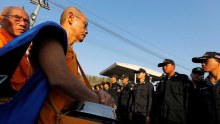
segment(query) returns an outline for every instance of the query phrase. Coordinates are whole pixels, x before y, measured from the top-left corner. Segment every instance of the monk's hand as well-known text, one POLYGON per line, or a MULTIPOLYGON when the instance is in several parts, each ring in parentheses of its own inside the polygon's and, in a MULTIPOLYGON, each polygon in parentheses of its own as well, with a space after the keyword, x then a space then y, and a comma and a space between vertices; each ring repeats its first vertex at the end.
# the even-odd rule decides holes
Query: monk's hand
POLYGON ((102 90, 95 90, 95 93, 99 96, 100 102, 100 103, 108 106, 112 106, 111 107, 116 109, 117 107, 114 100, 111 96, 112 95, 110 95, 106 92, 102 90))

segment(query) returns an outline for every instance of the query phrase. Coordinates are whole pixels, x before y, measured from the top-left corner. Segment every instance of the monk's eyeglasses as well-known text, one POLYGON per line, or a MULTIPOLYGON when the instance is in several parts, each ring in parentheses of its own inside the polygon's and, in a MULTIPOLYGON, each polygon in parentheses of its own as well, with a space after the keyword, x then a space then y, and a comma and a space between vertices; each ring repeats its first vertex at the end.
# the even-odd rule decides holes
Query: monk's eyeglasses
POLYGON ((30 23, 29 19, 27 19, 17 15, 1 15, 10 19, 11 19, 18 24, 23 21, 24 21, 25 25, 30 25, 30 23))
POLYGON ((73 15, 75 17, 82 21, 85 27, 86 30, 88 26, 88 23, 87 23, 80 18, 79 16, 73 15))

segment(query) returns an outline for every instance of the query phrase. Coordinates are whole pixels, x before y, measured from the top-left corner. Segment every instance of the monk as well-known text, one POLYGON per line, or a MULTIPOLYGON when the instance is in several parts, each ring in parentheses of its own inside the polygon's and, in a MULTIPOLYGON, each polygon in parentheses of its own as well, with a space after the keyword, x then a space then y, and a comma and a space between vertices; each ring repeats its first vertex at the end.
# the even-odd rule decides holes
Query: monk
MULTIPOLYGON (((8 43, 13 39, 18 36, 25 32, 25 31, 29 30, 30 24, 29 17, 25 10, 21 8, 17 7, 5 7, 0 14, 0 26, 1 24, 0 31, 0 48, 1 48, 8 43)), ((7 86, 7 89, 4 88, 4 93, 2 89, 0 92, 0 96, 5 97, 10 97, 12 96, 18 91, 22 88, 25 83, 29 78, 32 72, 31 69, 31 67, 27 59, 28 56, 25 54, 20 62, 11 79, 10 80, 10 85, 7 86)))
MULTIPOLYGON (((82 42, 85 37, 88 33, 87 27, 88 23, 88 21, 84 14, 81 11, 74 7, 67 7, 63 12, 61 16, 60 23, 61 26, 66 30, 68 42, 68 48, 66 56, 66 61, 68 66, 68 70, 77 78, 79 83, 76 84, 80 85, 86 85, 84 81, 82 81, 80 75, 78 71, 79 64, 77 61, 76 53, 73 50, 73 44, 78 42, 82 42)), ((44 105, 40 115, 40 123, 54 123, 63 122, 62 119, 63 114, 61 113, 62 109, 68 108, 73 101, 73 100, 68 98, 63 95, 66 91, 71 90, 71 89, 67 89, 63 91, 60 92, 60 90, 53 89, 50 93, 50 97, 44 105)), ((82 92, 75 92, 78 93, 80 97, 76 99, 82 101, 88 100, 86 101, 92 101, 98 103, 102 102, 101 103, 115 107, 115 105, 113 101, 109 101, 111 102, 109 103, 106 101, 100 101, 99 97, 97 100, 96 94, 90 90, 84 90, 88 92, 88 95, 81 96, 82 92)), ((79 121, 74 121, 71 123, 83 123, 87 121, 83 121, 77 122, 79 121)), ((101 89, 100 91, 96 91, 97 93, 99 92, 103 92, 101 89)), ((111 97, 107 94, 105 96, 111 97)), ((77 88, 73 88, 72 90, 74 90, 77 88)), ((88 123, 92 123, 93 122, 86 122, 88 123)), ((49 67, 49 64, 48 66, 45 67, 49 67)), ((85 88, 87 87, 82 87, 85 88)))
MULTIPOLYGON (((65 106, 69 104, 72 99, 82 101, 88 101, 105 104, 106 105, 113 106, 114 104, 111 97, 105 92, 101 91, 93 92, 87 87, 77 78, 78 72, 77 70, 78 66, 75 58, 73 60, 73 64, 66 64, 72 62, 72 60, 68 62, 68 51, 67 56, 67 62, 64 54, 64 49, 62 45, 58 41, 51 38, 43 38, 41 39, 36 39, 40 41, 34 41, 33 48, 30 52, 30 59, 32 66, 32 70, 30 64, 27 60, 27 56, 25 55, 24 59, 22 59, 25 63, 21 65, 26 66, 18 71, 18 76, 15 76, 15 80, 23 79, 21 82, 22 85, 18 88, 14 88, 15 91, 19 91, 25 83, 30 76, 33 69, 33 73, 36 68, 41 68, 46 75, 51 86, 51 93, 51 98, 53 98, 53 92, 57 93, 62 94, 63 98, 67 98, 61 106, 65 106), (19 75, 26 72, 23 77, 19 75), (68 66, 72 65, 72 67, 68 66)), ((22 8, 16 7, 5 7, 2 11, 0 16, 1 34, 1 42, 2 46, 6 44, 16 37, 20 35, 29 29, 29 19, 27 13, 22 8)), ((84 34, 81 32, 83 24, 86 27, 85 23, 82 23, 80 19, 70 14, 72 16, 68 16, 67 15, 68 19, 64 19, 66 23, 70 24, 69 31, 67 29, 68 44, 70 40, 71 41, 82 41, 87 33, 87 29, 85 28, 84 34), (75 35, 77 39, 73 38, 69 39, 68 35, 71 35, 69 33, 78 33, 73 30, 74 25, 79 34, 75 35)))

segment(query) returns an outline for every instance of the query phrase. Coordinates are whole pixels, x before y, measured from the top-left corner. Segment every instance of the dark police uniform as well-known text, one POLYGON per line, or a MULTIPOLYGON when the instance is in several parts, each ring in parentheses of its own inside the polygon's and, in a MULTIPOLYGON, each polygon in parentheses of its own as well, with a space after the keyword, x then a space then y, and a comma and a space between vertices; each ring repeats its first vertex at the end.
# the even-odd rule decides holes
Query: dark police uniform
POLYGON ((141 84, 136 84, 134 90, 134 92, 132 94, 132 102, 131 109, 132 115, 132 119, 134 123, 143 124, 145 124, 146 120, 146 117, 149 116, 151 107, 152 99, 153 85, 149 82, 145 82, 141 84))
POLYGON ((127 123, 125 124, 129 123, 129 100, 130 102, 131 93, 134 89, 134 84, 132 83, 127 83, 126 85, 122 86, 122 91, 121 89, 120 95, 118 101, 118 110, 120 114, 121 118, 121 123, 127 123))
POLYGON ((194 86, 192 82, 190 84, 189 89, 188 104, 189 120, 189 124, 202 124, 202 122, 200 118, 201 118, 200 114, 201 104, 199 97, 199 92, 200 86, 203 82, 203 80, 199 81, 197 81, 196 86, 196 88, 194 88, 194 86))
POLYGON ((200 104, 201 107, 199 112, 197 113, 201 116, 199 121, 203 122, 200 124, 220 124, 220 81, 219 81, 214 85, 206 78, 204 82, 203 82, 199 88, 199 92, 200 104))
POLYGON ((110 89, 110 94, 114 100, 117 106, 118 106, 118 100, 121 87, 117 82, 115 83, 113 83, 110 89))
POLYGON ((177 73, 176 71, 174 75, 168 79, 168 76, 160 81, 160 82, 157 87, 157 89, 155 93, 155 97, 156 103, 153 109, 154 109, 155 116, 158 120, 160 124, 186 124, 187 122, 187 105, 188 89, 190 82, 190 81, 187 75, 177 73))

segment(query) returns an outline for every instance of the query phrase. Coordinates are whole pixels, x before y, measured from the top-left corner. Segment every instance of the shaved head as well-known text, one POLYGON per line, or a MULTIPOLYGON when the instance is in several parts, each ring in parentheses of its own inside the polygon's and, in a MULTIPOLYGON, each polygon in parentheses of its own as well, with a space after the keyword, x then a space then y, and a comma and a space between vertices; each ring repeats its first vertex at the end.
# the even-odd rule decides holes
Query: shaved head
POLYGON ((27 17, 28 15, 24 9, 19 7, 13 6, 7 6, 9 7, 4 7, 1 12, 1 15, 10 15, 14 10, 18 11, 22 11, 25 15, 26 14, 27 17))
POLYGON ((78 9, 72 6, 65 9, 64 10, 61 16, 60 21, 61 26, 65 29, 67 33, 68 41, 69 45, 71 46, 76 42, 82 42, 85 37, 88 33, 87 29, 88 21, 85 15, 78 9))
POLYGON ((1 28, 5 29, 7 32, 16 37, 17 36, 21 35, 23 33, 29 29, 29 17, 27 13, 23 8, 12 6, 7 6, 9 7, 4 7, 1 12, 0 15, 0 22, 1 28))
POLYGON ((67 8, 66 8, 63 12, 60 19, 60 24, 62 25, 67 19, 69 15, 69 13, 72 13, 76 16, 84 18, 84 20, 87 20, 84 14, 78 9, 72 6, 67 8))

